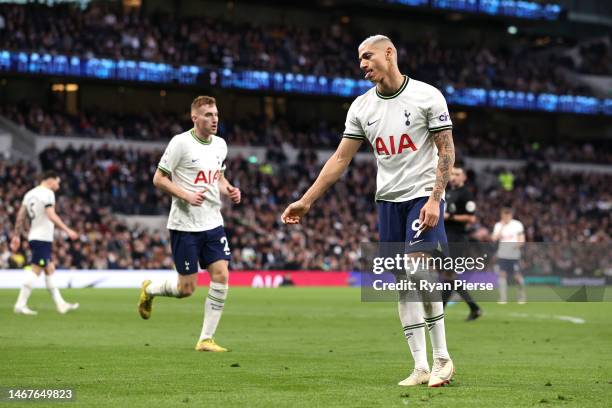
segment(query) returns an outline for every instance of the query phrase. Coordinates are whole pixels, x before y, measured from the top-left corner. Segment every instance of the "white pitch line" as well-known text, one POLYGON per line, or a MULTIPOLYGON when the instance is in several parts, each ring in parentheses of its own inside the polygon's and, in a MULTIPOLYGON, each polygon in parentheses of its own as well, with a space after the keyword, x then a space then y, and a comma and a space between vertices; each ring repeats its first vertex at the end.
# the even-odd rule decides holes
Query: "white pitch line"
POLYGON ((560 320, 568 321, 577 324, 584 324, 586 321, 584 319, 576 317, 568 316, 553 316, 556 318, 560 320))
POLYGON ((553 319, 557 320, 566 321, 576 324, 583 324, 587 322, 583 319, 578 317, 562 315, 554 315, 538 314, 532 315, 525 313, 510 313, 509 315, 514 317, 529 318, 535 318, 549 320, 553 319))

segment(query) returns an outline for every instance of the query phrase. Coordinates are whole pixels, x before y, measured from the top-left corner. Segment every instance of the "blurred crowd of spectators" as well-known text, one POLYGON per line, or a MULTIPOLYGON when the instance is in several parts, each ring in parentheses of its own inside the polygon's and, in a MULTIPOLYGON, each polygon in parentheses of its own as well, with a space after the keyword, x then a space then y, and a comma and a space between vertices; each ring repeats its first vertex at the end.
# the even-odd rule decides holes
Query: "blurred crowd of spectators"
MULTIPOLYGON (((173 135, 181 133, 193 126, 189 117, 171 113, 115 114, 107 112, 83 113, 72 115, 51 109, 45 110, 38 106, 28 106, 24 103, 15 105, 0 105, 0 114, 21 126, 42 135, 90 137, 108 139, 122 139, 168 141, 173 135)), ((565 140, 536 140, 511 129, 497 128, 492 131, 477 121, 471 121, 469 126, 465 126, 458 122, 455 126, 454 135, 456 147, 460 154, 473 157, 494 157, 508 159, 532 159, 550 161, 582 162, 607 164, 612 162, 612 144, 605 139, 590 142, 565 140)), ((334 127, 325 121, 303 126, 290 125, 288 121, 282 118, 270 120, 260 116, 254 116, 236 122, 221 120, 218 133, 232 146, 261 146, 272 147, 287 144, 300 149, 315 146, 325 149, 335 149, 340 141, 343 128, 334 127)))
MULTIPOLYGON (((322 28, 307 28, 288 25, 251 23, 247 24, 208 18, 175 18, 170 15, 159 14, 147 16, 133 9, 120 9, 119 3, 91 4, 85 11, 69 5, 50 7, 39 5, 0 5, 0 13, 5 23, 0 32, 0 48, 12 50, 46 52, 83 56, 156 61, 175 64, 182 63, 237 69, 256 69, 332 76, 361 77, 357 57, 356 46, 369 34, 355 24, 330 23, 322 28)), ((461 46, 440 43, 433 39, 416 41, 393 33, 401 70, 413 77, 437 85, 440 89, 447 85, 458 87, 469 86, 567 94, 590 94, 588 89, 565 79, 562 68, 557 60, 539 52, 542 48, 526 38, 517 38, 497 48, 483 43, 469 43, 461 46)), ((593 47, 586 49, 578 64, 563 65, 584 71, 593 66, 597 73, 609 70, 609 48, 593 47)))
POLYGON ((109 139, 160 140, 167 140, 173 135, 180 133, 192 124, 189 118, 168 112, 162 114, 154 113, 133 114, 123 113, 113 113, 100 111, 92 112, 80 112, 76 115, 72 115, 60 110, 49 108, 44 109, 40 106, 25 103, 0 106, 0 114, 15 122, 18 126, 24 127, 40 135, 47 136, 91 137, 109 139))
POLYGON ((480 237, 479 224, 490 229, 499 218, 499 209, 503 206, 514 208, 514 216, 525 225, 527 242, 609 242, 612 231, 611 219, 612 213, 612 176, 603 174, 552 172, 545 163, 530 162, 526 167, 503 172, 511 175, 511 182, 507 183, 498 176, 503 173, 499 170, 484 172, 476 176, 479 188, 473 183, 469 184, 474 191, 478 208, 478 223, 473 228, 475 238, 480 237))
MULTIPOLYGON (((280 149, 269 153, 265 164, 242 158, 228 160, 226 174, 228 179, 242 190, 243 202, 236 206, 226 202, 223 213, 232 251, 232 269, 279 269, 350 270, 356 266, 361 243, 378 241, 376 207, 373 197, 375 189, 375 166, 373 162, 352 163, 344 177, 313 208, 301 226, 286 226, 280 222, 280 215, 287 204, 298 198, 321 170, 314 153, 305 150, 294 164, 290 164, 280 149)), ((148 153, 118 149, 68 149, 63 151, 51 148, 41 153, 42 168, 58 170, 63 178, 61 189, 57 196, 57 212, 81 235, 77 241, 67 242, 58 231, 54 254, 60 268, 172 268, 167 230, 153 231, 138 227, 130 228, 113 213, 136 214, 166 214, 170 206, 169 198, 154 189, 151 179, 161 152, 148 153)), ((515 208, 515 217, 524 223, 528 241, 565 243, 570 242, 611 242, 612 178, 606 175, 551 173, 546 166, 531 163, 523 169, 516 169, 502 182, 499 169, 471 175, 470 188, 474 191, 478 205, 477 222, 470 228, 473 240, 486 241, 503 205, 515 208)), ((27 242, 23 243, 21 255, 10 255, 6 243, 13 229, 14 218, 24 193, 34 186, 36 171, 32 165, 0 163, 0 267, 17 266, 27 258, 27 242)))
MULTIPOLYGON (((612 241, 612 176, 608 175, 551 172, 547 166, 533 162, 521 169, 516 169, 511 172, 513 181, 509 184, 491 182, 488 188, 475 189, 478 206, 478 222, 471 227, 471 235, 474 240, 486 239, 491 226, 499 219, 498 211, 501 206, 508 206, 514 209, 514 217, 523 223, 527 242, 544 242, 544 244, 528 244, 523 253, 521 267, 525 274, 540 275, 548 275, 601 277, 605 275, 612 277, 612 268, 610 264, 609 246, 612 241)), ((480 177, 487 177, 492 173, 480 175, 480 177)), ((492 174, 503 174, 499 170, 492 174)))
POLYGON ((574 162, 608 164, 612 163, 612 142, 607 138, 590 139, 584 135, 577 141, 562 137, 548 138, 537 138, 537 131, 523 133, 515 129, 498 126, 491 129, 491 125, 475 121, 469 121, 469 126, 459 123, 454 124, 453 133, 456 146, 459 153, 465 156, 504 159, 529 160, 552 162, 574 162))
POLYGON ((612 76, 612 48, 611 37, 595 38, 578 45, 566 51, 558 57, 559 63, 571 70, 585 74, 608 76, 612 76))

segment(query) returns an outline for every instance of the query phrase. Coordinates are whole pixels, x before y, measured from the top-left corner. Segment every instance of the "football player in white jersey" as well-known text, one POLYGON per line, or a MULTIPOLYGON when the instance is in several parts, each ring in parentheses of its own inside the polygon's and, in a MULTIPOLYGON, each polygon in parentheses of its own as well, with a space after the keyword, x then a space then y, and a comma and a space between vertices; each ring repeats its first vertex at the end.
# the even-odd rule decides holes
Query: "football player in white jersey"
POLYGON ((511 208, 502 208, 500 221, 495 224, 492 236, 492 240, 499 243, 497 254, 497 261, 495 269, 498 274, 498 288, 500 297, 498 303, 503 304, 507 304, 507 274, 513 274, 515 280, 518 285, 518 303, 522 304, 526 303, 526 294, 524 278, 520 272, 519 265, 521 254, 521 248, 525 242, 524 226, 521 222, 513 218, 513 212, 511 208))
MULTIPOLYGON (((336 151, 324 166, 316 180, 301 199, 289 205, 282 215, 283 222, 291 224, 299 223, 317 199, 339 179, 364 140, 368 140, 373 147, 378 167, 376 199, 378 208, 380 243, 400 242, 408 256, 424 257, 447 243, 443 222, 438 222, 444 206, 443 199, 454 161, 454 146, 452 136, 452 125, 444 97, 436 88, 403 75, 398 69, 396 48, 387 36, 375 35, 364 40, 358 48, 359 61, 366 78, 376 86, 355 99, 348 111, 343 137, 336 151)), ((441 301, 410 302, 406 293, 401 293, 398 307, 404 333, 415 361, 414 369, 410 376, 398 384, 404 386, 427 384, 433 387, 447 384, 455 372, 446 345, 443 306, 441 301), (426 354, 425 325, 429 330, 433 351, 433 367, 431 372, 426 354)), ((427 271, 421 270, 416 272, 423 276, 427 271)))
POLYGON ((228 290, 230 248, 223 226, 221 211, 221 194, 228 196, 237 205, 241 200, 241 191, 230 184, 224 176, 224 163, 227 153, 226 141, 216 135, 218 123, 218 112, 215 99, 208 96, 199 96, 191 104, 191 116, 194 126, 191 130, 173 137, 165 150, 153 179, 154 185, 161 190, 172 195, 172 203, 167 226, 170 232, 172 252, 178 278, 155 281, 145 280, 142 285, 138 309, 142 319, 150 319, 154 296, 163 296, 180 298, 192 295, 197 285, 198 265, 208 271, 211 281, 205 305, 203 327, 195 349, 199 351, 223 352, 228 350, 216 344, 213 337, 221 317, 228 290))
POLYGON ((55 212, 55 196, 54 192, 59 190, 61 178, 53 171, 48 171, 43 174, 41 183, 36 187, 28 191, 24 197, 16 218, 14 234, 11 241, 11 249, 17 252, 21 243, 20 239, 26 218, 30 220, 30 227, 28 235, 28 239, 31 252, 31 270, 26 271, 26 278, 23 284, 13 311, 18 314, 34 315, 38 313, 30 309, 27 304, 34 283, 43 270, 45 274, 46 286, 54 301, 58 312, 64 314, 79 307, 79 303, 69 303, 64 300, 54 282, 55 265, 52 261, 52 244, 54 236, 54 225, 61 229, 73 240, 78 238, 78 234, 67 226, 55 212))

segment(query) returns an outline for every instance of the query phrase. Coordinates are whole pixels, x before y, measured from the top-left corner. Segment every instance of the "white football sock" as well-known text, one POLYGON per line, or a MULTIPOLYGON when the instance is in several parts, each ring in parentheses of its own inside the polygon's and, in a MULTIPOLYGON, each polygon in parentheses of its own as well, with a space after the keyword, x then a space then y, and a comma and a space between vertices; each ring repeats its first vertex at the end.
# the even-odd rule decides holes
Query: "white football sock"
POLYGON ((153 296, 180 297, 179 293, 178 284, 178 278, 170 278, 172 279, 152 281, 151 285, 148 285, 146 289, 146 293, 153 296))
POLYGON ((205 310, 202 330, 200 340, 208 339, 213 337, 221 317, 223 311, 224 305, 228 290, 228 285, 215 282, 211 282, 210 285, 208 295, 205 302, 205 310))
POLYGON ((58 288, 55 286, 54 277, 53 275, 45 275, 45 278, 46 286, 48 290, 51 295, 53 300, 57 306, 61 305, 65 303, 66 303, 61 294, 58 288))
POLYGON ((30 271, 25 271, 26 276, 23 283, 19 293, 18 298, 15 305, 16 308, 20 308, 26 306, 29 298, 31 294, 32 288, 34 284, 38 277, 34 272, 30 271))
POLYGON ((429 371, 429 366, 427 358, 426 342, 425 337, 425 323, 423 319, 423 314, 422 303, 413 301, 405 301, 400 300, 398 303, 398 309, 400 320, 402 324, 404 333, 414 360, 415 368, 429 371))
POLYGON ((526 290, 525 286, 524 281, 518 283, 517 296, 517 300, 520 302, 526 302, 527 298, 526 294, 526 290))
POLYGON ((507 302, 507 278, 505 277, 498 277, 498 281, 499 299, 500 302, 507 302))
POLYGON ((433 358, 450 359, 447 348, 445 334, 444 311, 442 302, 424 302, 423 306, 425 314, 425 321, 428 327, 433 351, 433 358))

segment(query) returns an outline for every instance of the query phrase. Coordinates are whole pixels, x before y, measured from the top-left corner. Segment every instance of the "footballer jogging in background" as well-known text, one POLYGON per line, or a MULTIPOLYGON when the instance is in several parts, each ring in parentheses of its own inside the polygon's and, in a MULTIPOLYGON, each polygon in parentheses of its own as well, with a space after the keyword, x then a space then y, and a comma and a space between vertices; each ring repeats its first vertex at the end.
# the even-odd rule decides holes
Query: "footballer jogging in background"
POLYGON ((31 223, 28 235, 28 239, 31 252, 31 270, 25 271, 26 277, 19 293, 17 301, 14 307, 14 313, 34 316, 38 313, 30 309, 27 304, 34 283, 44 270, 46 286, 54 301, 58 312, 64 314, 79 307, 79 303, 69 303, 64 300, 54 281, 55 266, 52 260, 52 246, 55 225, 66 233, 70 239, 74 240, 78 238, 78 234, 64 223, 55 211, 55 192, 59 190, 61 179, 54 171, 48 171, 43 174, 41 183, 36 187, 28 191, 25 195, 17 215, 14 234, 11 243, 11 249, 15 252, 19 249, 21 242, 21 234, 27 217, 31 223))
MULTIPOLYGON (((452 136, 452 125, 445 99, 441 92, 432 86, 410 78, 399 71, 396 48, 387 36, 375 35, 364 40, 358 48, 360 67, 365 73, 365 78, 376 85, 355 99, 348 110, 343 137, 336 151, 326 163, 314 183, 301 199, 289 205, 282 215, 283 223, 298 224, 317 199, 338 180, 363 142, 367 140, 373 147, 377 165, 377 189, 376 194, 380 243, 400 243, 409 257, 425 258, 447 244, 444 223, 439 219, 444 212, 444 194, 454 162, 454 146, 452 136)), ((447 349, 442 301, 430 299, 410 300, 408 291, 400 292, 398 310, 404 333, 414 360, 414 368, 410 376, 398 384, 402 386, 414 386, 422 384, 437 387, 449 383, 454 373, 454 366, 447 349), (428 362, 425 335, 426 325, 429 330, 433 351, 433 365, 431 370, 428 362)), ((426 276, 431 272, 422 268, 413 272, 420 276, 426 276)))
POLYGON ((213 338, 223 311, 228 289, 230 249, 223 225, 221 210, 221 195, 226 195, 237 205, 241 200, 241 191, 227 181, 224 175, 227 146, 224 140, 216 135, 218 124, 218 112, 215 99, 208 96, 199 96, 191 104, 191 118, 194 124, 193 128, 172 138, 161 159, 153 179, 154 186, 173 197, 167 226, 170 233, 172 254, 178 278, 154 281, 145 280, 142 285, 138 309, 143 320, 151 317, 153 299, 157 296, 181 298, 191 296, 196 289, 199 267, 206 269, 210 275, 211 281, 205 304, 204 318, 201 334, 195 347, 197 351, 223 352, 228 350, 216 344, 213 338))
POLYGON ((519 304, 523 304, 527 302, 524 278, 520 271, 520 267, 521 249, 525 242, 524 226, 521 222, 513 218, 513 212, 511 208, 502 208, 500 213, 501 217, 500 221, 495 224, 492 236, 492 240, 499 243, 497 254, 497 261, 495 268, 498 275, 498 281, 499 299, 498 303, 503 304, 507 304, 507 278, 509 274, 513 276, 518 286, 517 299, 519 304))

